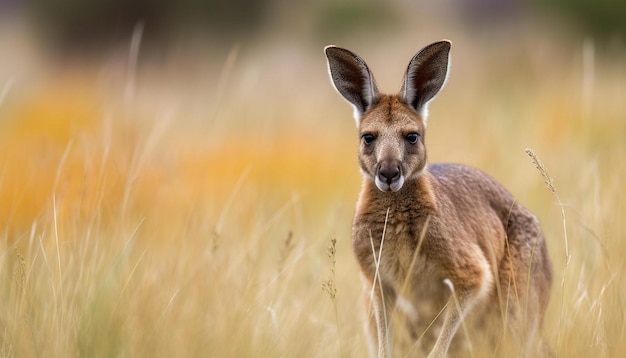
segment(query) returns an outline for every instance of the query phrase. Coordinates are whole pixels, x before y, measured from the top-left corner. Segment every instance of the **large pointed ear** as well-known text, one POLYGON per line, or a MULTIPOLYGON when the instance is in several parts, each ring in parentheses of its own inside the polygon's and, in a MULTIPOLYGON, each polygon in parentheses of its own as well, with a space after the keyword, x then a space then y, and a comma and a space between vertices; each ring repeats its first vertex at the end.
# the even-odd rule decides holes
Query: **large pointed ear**
POLYGON ((349 102, 354 106, 354 116, 357 121, 372 105, 377 102, 379 94, 373 77, 364 60, 352 52, 335 46, 327 46, 325 49, 330 77, 337 91, 349 102))
POLYGON ((423 116, 424 121, 428 114, 428 102, 433 99, 436 95, 443 87, 447 78, 451 43, 445 39, 427 46, 420 51, 411 59, 406 72, 400 94, 409 105, 423 116))

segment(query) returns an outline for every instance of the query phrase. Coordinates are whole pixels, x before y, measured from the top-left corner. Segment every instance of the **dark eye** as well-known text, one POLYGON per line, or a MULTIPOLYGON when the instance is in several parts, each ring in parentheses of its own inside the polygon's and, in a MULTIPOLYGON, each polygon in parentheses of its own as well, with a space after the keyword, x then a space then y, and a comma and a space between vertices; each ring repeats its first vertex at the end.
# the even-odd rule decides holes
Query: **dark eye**
POLYGON ((369 145, 375 140, 375 136, 371 134, 363 134, 362 137, 365 144, 365 145, 369 145))
POLYGON ((419 136, 419 134, 414 132, 406 135, 406 139, 409 143, 414 144, 416 144, 418 140, 419 136))

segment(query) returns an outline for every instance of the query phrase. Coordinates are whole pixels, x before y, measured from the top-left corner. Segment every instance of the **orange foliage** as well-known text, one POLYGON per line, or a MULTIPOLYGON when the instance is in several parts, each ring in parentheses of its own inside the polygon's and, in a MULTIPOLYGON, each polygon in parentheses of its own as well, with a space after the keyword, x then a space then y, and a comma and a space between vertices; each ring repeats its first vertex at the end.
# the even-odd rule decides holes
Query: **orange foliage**
POLYGON ((69 230, 81 223, 102 223, 104 228, 108 222, 126 218, 146 218, 146 224, 160 230, 177 225, 164 225, 164 219, 171 223, 188 218, 191 211, 198 207, 208 208, 216 217, 239 181, 249 188, 244 195, 260 196, 278 193, 286 200, 292 195, 306 195, 314 205, 318 194, 335 192, 338 177, 353 181, 352 189, 358 186, 358 173, 349 144, 332 134, 321 134, 311 137, 291 131, 268 138, 259 138, 238 131, 215 140, 210 144, 190 141, 184 132, 172 129, 160 138, 157 146, 149 145, 153 123, 136 113, 134 118, 127 118, 128 114, 117 114, 107 117, 103 106, 104 100, 83 84, 74 84, 63 87, 48 88, 15 104, 11 109, 0 147, 1 169, 0 194, 0 224, 15 233, 25 233, 36 220, 53 219, 52 210, 56 210, 59 231, 69 230))

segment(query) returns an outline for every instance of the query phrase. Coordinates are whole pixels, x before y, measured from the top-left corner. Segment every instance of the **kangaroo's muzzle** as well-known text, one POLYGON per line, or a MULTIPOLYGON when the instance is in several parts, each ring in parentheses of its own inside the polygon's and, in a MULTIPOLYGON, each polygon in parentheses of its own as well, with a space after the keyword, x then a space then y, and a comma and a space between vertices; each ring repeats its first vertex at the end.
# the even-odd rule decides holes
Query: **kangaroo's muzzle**
POLYGON ((384 192, 391 191, 396 192, 403 186, 404 182, 404 176, 400 164, 396 161, 385 160, 378 164, 375 179, 375 183, 378 189, 384 192))

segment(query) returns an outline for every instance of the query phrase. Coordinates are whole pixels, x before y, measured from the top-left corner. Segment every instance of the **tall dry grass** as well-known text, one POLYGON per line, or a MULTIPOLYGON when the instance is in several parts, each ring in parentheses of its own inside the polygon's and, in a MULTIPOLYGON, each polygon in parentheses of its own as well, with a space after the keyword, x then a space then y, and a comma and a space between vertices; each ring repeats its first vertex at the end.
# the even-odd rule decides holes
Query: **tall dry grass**
MULTIPOLYGON (((223 357, 364 356, 367 347, 361 329, 360 284, 350 245, 350 224, 360 180, 356 159, 357 139, 350 110, 331 90, 320 45, 275 43, 253 49, 242 47, 216 54, 194 50, 191 57, 180 53, 158 60, 146 60, 129 71, 126 52, 101 62, 49 67, 36 79, 0 78, 7 91, 0 106, 0 276, 0 357, 53 356, 111 356, 148 357, 195 356, 223 357)), ((596 57, 591 82, 581 46, 552 46, 550 40, 524 36, 514 45, 481 41, 457 33, 450 84, 432 106, 427 139, 431 161, 456 161, 474 165, 494 175, 542 220, 555 270, 555 281, 544 334, 559 357, 617 357, 626 350, 626 279, 621 254, 626 251, 624 224, 624 153, 626 73, 620 61, 596 57), (566 217, 524 151, 528 146, 543 161, 558 191, 566 217), (569 264, 566 260, 563 223, 567 229, 569 264)), ((431 38, 418 42, 408 37, 380 44, 355 41, 353 48, 368 60, 383 89, 392 90, 411 54, 431 38)))

